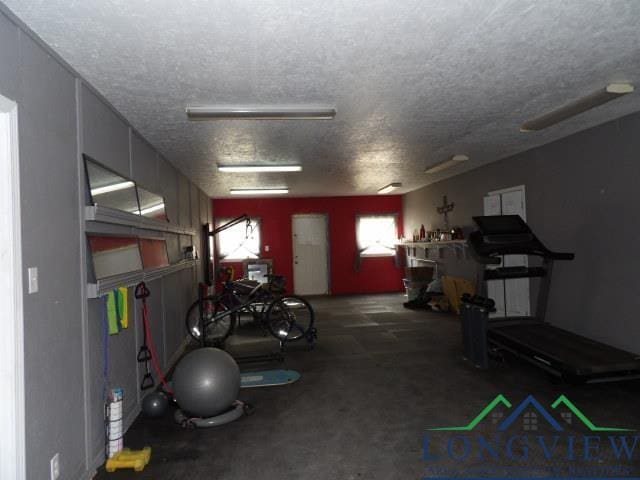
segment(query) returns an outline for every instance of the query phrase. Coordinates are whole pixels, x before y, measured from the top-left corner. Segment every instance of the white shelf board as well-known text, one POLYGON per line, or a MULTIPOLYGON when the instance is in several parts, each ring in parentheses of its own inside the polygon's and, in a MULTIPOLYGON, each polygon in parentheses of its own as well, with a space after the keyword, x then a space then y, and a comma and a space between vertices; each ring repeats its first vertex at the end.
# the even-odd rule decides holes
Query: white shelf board
POLYGON ((436 250, 442 259, 444 249, 450 249, 454 250, 458 258, 467 258, 468 254, 467 245, 468 247, 467 240, 447 240, 449 241, 426 242, 407 242, 397 243, 395 247, 405 247, 407 256, 411 260, 426 262, 431 262, 435 261, 428 258, 428 250, 436 250), (419 256, 418 253, 415 249, 424 249, 424 256, 419 256), (410 249, 414 249, 413 254, 412 255, 410 249))
POLYGON ((402 246, 412 248, 416 247, 421 248, 433 249, 447 247, 466 247, 467 245, 466 240, 451 240, 447 241, 427 242, 404 242, 395 244, 398 246, 402 246))

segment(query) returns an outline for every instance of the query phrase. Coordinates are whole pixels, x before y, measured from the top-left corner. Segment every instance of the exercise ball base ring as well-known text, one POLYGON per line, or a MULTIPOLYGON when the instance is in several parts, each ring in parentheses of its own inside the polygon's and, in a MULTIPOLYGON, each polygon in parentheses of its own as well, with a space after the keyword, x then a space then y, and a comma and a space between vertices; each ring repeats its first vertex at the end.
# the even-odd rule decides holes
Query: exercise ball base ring
POLYGON ((174 420, 184 428, 209 428, 224 425, 240 418, 245 412, 247 406, 244 402, 236 401, 232 407, 225 412, 215 416, 203 418, 199 417, 190 417, 184 413, 181 409, 177 409, 174 414, 174 420))

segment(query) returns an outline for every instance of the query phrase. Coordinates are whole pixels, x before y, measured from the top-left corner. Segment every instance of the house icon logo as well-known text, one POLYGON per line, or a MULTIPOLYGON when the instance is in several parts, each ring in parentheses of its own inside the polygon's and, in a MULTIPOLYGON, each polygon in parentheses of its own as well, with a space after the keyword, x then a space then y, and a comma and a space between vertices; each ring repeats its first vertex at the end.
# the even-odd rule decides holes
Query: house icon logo
POLYGON ((499 432, 504 432, 515 426, 520 424, 525 431, 534 431, 538 430, 540 423, 544 422, 557 432, 562 432, 564 429, 563 425, 571 425, 576 421, 580 421, 590 432, 629 432, 635 430, 626 428, 597 426, 573 403, 564 395, 560 395, 547 409, 532 395, 527 396, 521 403, 515 406, 503 395, 499 394, 476 415, 467 425, 461 426, 430 428, 429 431, 452 431, 469 432, 473 430, 490 415, 499 432), (502 410, 507 409, 508 415, 504 419, 502 413, 496 411, 500 406, 502 410))

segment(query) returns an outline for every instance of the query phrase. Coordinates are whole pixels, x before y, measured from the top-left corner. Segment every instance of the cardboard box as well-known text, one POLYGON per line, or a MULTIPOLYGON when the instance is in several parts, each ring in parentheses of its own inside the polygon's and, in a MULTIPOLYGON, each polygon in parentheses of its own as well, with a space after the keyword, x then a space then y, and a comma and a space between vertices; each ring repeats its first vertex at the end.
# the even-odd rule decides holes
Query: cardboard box
POLYGON ((459 314, 461 301, 460 300, 463 294, 467 293, 471 295, 475 295, 475 287, 474 283, 462 278, 444 276, 442 279, 444 293, 448 300, 452 311, 457 314, 459 314))
POLYGON ((434 267, 428 266, 421 267, 405 267, 405 278, 410 281, 430 282, 433 278, 434 272, 434 267))

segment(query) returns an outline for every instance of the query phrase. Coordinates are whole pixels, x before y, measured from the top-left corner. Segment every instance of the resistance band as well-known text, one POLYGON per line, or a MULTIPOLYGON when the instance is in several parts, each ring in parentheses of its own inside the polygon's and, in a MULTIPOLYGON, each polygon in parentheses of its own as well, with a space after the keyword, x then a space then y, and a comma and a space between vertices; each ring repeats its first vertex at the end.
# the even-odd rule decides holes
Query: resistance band
POLYGON ((146 373, 141 384, 141 389, 149 388, 153 386, 154 382, 148 367, 148 362, 151 362, 156 373, 166 392, 173 395, 173 392, 168 383, 157 361, 157 355, 153 340, 151 328, 149 320, 149 313, 148 306, 145 299, 150 296, 150 292, 145 283, 141 282, 136 286, 135 293, 135 298, 142 300, 143 339, 143 343, 138 354, 138 361, 146 363, 146 373))

